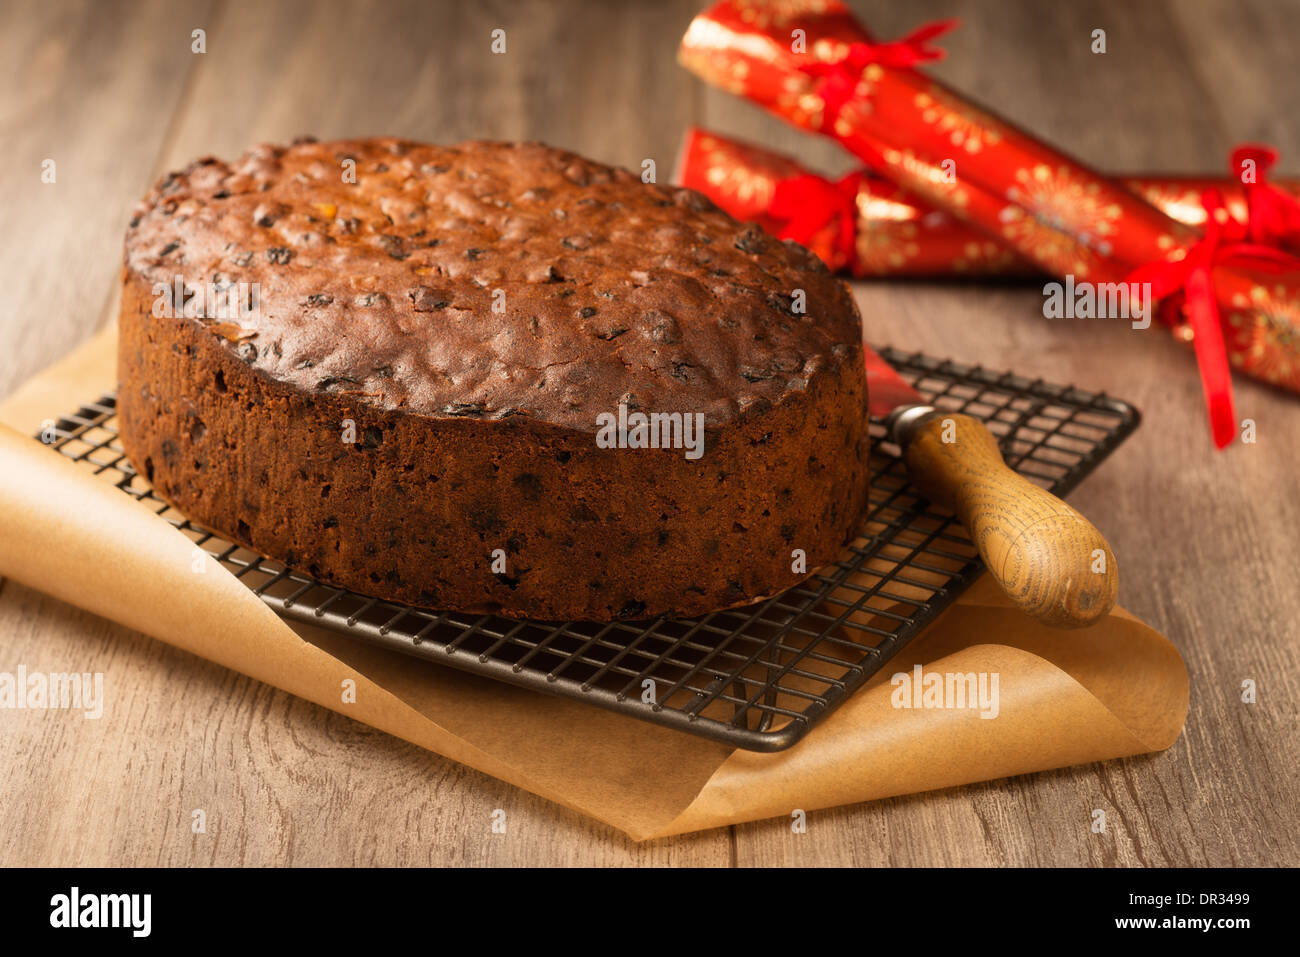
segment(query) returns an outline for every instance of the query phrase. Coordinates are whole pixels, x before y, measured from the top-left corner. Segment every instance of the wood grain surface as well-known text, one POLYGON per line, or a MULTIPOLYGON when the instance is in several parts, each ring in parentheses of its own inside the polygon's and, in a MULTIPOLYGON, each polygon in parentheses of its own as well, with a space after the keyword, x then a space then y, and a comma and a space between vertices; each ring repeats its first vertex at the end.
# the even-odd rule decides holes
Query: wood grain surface
MULTIPOLYGON (((1300 398, 1238 380, 1238 414, 1258 422, 1258 443, 1213 453, 1193 356, 1168 336, 1090 320, 1043 320, 1040 291, 1029 284, 859 283, 869 339, 1106 391, 1136 403, 1146 423, 1070 500, 1106 535, 1124 569, 1119 602, 1172 638, 1187 660, 1193 691, 1185 735, 1166 753, 813 813, 805 835, 778 819, 637 846, 607 826, 8 581, 0 585, 0 669, 105 671, 118 706, 96 722, 54 711, 0 713, 0 864, 594 864, 599 865, 1300 864, 1300 735, 1297 728, 1300 537, 1300 398), (490 834, 493 809, 508 811, 509 834, 490 834), (208 834, 191 834, 190 811, 207 810, 208 834), (1107 833, 1089 831, 1094 808, 1108 811, 1107 833), (1243 679, 1258 683, 1258 703, 1240 702, 1243 679)), ((785 148, 831 173, 850 165, 834 146, 806 138, 726 94, 706 89, 675 65, 675 49, 695 2, 378 3, 248 0, 118 2, 7 0, 0 9, 0 210, 0 396, 99 328, 114 308, 121 237, 134 202, 160 173, 206 152, 231 157, 256 140, 390 133, 445 142, 470 137, 539 138, 632 168, 652 156, 665 176, 689 122, 785 148), (488 54, 489 30, 507 29, 508 54, 488 54), (41 161, 57 160, 57 184, 40 183, 41 161), (207 30, 207 53, 191 54, 191 30, 207 30)), ((1261 138, 1281 148, 1285 172, 1300 174, 1300 84, 1293 73, 1300 9, 1297 0, 872 1, 853 4, 881 37, 897 36, 929 17, 961 16, 937 75, 1087 161, 1111 170, 1219 172, 1236 141, 1261 138), (1108 53, 1090 53, 1090 32, 1107 30, 1108 53)))

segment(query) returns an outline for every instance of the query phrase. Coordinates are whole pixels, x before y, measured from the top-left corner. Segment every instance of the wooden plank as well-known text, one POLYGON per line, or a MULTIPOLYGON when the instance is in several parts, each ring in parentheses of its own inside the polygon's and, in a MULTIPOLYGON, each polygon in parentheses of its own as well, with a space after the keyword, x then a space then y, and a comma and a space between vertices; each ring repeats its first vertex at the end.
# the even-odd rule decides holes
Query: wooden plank
POLYGON ((205 21, 209 2, 175 3, 153 0, 135 4, 118 2, 54 3, 24 0, 6 6, 0 49, 0 138, 5 145, 5 173, 0 178, 0 203, 8 226, 0 237, 0 259, 5 265, 5 282, 0 285, 0 329, 5 329, 5 354, 0 363, 0 396, 89 336, 115 297, 124 231, 133 206, 154 176, 154 165, 196 57, 190 53, 190 32, 205 21), (42 183, 42 163, 54 160, 55 183, 42 183))
POLYGON ((228 5, 212 31, 206 58, 196 77, 191 101, 165 159, 173 167, 205 153, 233 157, 257 141, 287 141, 304 133, 326 138, 386 134, 442 143, 471 139, 539 139, 639 171, 643 159, 655 158, 661 182, 667 180, 687 116, 693 107, 696 84, 675 62, 675 49, 695 6, 689 2, 608 4, 567 0, 530 4, 430 4, 414 0, 376 4, 295 1, 276 3, 241 2, 228 5), (505 29, 506 53, 491 53, 492 30, 505 29), (213 116, 239 116, 239 122, 213 123, 213 116), (374 42, 357 44, 357 36, 374 36, 374 42))

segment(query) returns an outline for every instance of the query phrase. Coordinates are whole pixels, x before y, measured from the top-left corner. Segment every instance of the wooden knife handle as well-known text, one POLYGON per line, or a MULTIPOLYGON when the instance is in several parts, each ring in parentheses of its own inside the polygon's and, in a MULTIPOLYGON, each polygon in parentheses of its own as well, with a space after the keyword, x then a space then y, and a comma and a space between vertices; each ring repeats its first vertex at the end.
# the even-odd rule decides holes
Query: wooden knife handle
POLYGON ((964 524, 994 578, 1020 609, 1052 626, 1070 628, 1088 626, 1106 615, 1114 605, 1118 586, 1117 564, 1108 544, 1095 527, 1076 510, 1006 466, 995 439, 982 423, 967 415, 940 411, 920 420, 905 445, 905 458, 913 483, 931 499, 952 509, 964 524))

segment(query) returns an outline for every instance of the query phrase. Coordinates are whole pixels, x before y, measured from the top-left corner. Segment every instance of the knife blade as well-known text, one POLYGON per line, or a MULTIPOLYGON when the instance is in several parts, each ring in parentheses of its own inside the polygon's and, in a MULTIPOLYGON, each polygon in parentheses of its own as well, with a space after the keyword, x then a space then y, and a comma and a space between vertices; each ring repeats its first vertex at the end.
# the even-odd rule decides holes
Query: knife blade
POLYGON ((1075 628, 1091 625, 1106 615, 1114 605, 1118 587, 1118 570, 1112 550, 1100 532, 1081 513, 1006 465, 995 438, 982 422, 966 414, 935 408, 878 354, 864 344, 869 414, 884 419, 888 437, 900 447, 912 483, 930 500, 953 511, 967 530, 992 576, 1020 609, 1053 627, 1075 628))
POLYGON ((901 406, 928 406, 927 401, 907 382, 875 351, 864 344, 864 361, 868 386, 868 409, 871 416, 886 420, 894 410, 901 406))

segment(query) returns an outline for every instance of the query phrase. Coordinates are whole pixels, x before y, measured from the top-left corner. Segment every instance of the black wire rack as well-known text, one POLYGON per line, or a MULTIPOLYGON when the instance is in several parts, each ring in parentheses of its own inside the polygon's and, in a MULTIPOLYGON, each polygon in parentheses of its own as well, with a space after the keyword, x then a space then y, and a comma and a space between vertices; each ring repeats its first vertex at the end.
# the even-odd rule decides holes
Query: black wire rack
MULTIPOLYGON (((412 608, 328 586, 193 524, 154 494, 125 458, 115 427, 115 395, 109 394, 71 414, 46 421, 38 438, 150 505, 281 614, 395 650, 528 688, 572 698, 746 749, 771 752, 792 746, 940 614, 983 568, 975 548, 953 516, 931 505, 910 485, 897 448, 884 441, 882 424, 872 420, 870 511, 861 532, 836 562, 784 593, 754 605, 682 620, 547 623, 412 608)), ((1064 496, 1137 427, 1140 418, 1134 407, 1103 395, 886 348, 880 354, 937 407, 979 417, 999 439, 1006 462, 1032 481, 1064 496)))

